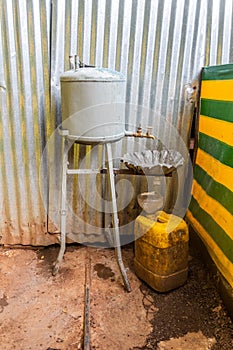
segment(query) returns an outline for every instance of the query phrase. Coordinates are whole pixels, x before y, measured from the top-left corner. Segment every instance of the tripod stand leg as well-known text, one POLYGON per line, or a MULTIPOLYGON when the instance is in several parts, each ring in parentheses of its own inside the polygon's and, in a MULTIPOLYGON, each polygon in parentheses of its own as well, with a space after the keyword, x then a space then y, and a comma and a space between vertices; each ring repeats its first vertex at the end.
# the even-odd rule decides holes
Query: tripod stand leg
POLYGON ((61 204, 61 215, 60 219, 61 227, 60 244, 60 248, 58 256, 52 273, 55 277, 58 271, 64 255, 66 247, 66 213, 67 215, 66 206, 66 201, 67 181, 67 168, 68 156, 69 144, 67 139, 65 139, 64 150, 63 158, 62 175, 62 183, 61 204))
POLYGON ((112 150, 111 145, 112 144, 108 143, 106 144, 107 150, 107 154, 108 174, 110 182, 111 194, 112 201, 113 217, 113 224, 114 228, 113 230, 114 234, 113 240, 114 238, 114 243, 117 261, 123 280, 126 290, 130 293, 131 289, 126 272, 123 262, 122 258, 120 241, 119 230, 119 222, 117 212, 116 196, 115 185, 113 168, 112 155, 112 150))

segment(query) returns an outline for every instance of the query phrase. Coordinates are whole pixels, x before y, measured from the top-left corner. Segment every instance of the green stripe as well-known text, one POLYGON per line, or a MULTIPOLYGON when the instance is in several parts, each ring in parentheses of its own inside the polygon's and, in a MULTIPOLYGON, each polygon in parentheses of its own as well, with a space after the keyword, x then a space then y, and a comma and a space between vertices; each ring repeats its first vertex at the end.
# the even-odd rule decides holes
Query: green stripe
POLYGON ((203 115, 217 119, 229 122, 233 122, 233 102, 227 101, 222 101, 207 99, 201 99, 201 108, 200 112, 202 116, 203 115))
POLYGON ((192 197, 189 208, 193 215, 212 238, 228 259, 233 263, 233 254, 232 243, 233 243, 231 239, 221 227, 214 221, 212 217, 201 208, 196 200, 192 197))
POLYGON ((202 75, 202 80, 228 80, 233 79, 233 64, 224 64, 226 65, 221 65, 206 67, 203 68, 202 75))
POLYGON ((217 201, 227 210, 233 215, 233 192, 228 189, 224 185, 217 182, 209 175, 199 166, 196 163, 194 171, 194 177, 195 179, 198 183, 208 195, 217 201))
POLYGON ((201 149, 212 156, 223 164, 224 164, 233 168, 233 146, 231 146, 225 143, 199 132, 199 141, 198 145, 200 149, 201 149))

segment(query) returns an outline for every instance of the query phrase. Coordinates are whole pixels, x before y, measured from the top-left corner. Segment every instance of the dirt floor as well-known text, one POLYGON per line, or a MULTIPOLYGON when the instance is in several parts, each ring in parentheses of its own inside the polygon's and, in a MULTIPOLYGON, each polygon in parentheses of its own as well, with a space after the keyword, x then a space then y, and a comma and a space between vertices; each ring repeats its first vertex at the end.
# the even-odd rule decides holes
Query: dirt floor
POLYGON ((57 276, 52 276, 52 265, 56 258, 58 251, 58 247, 54 246, 42 249, 18 249, 0 248, 0 350, 70 350, 83 348, 83 332, 85 289, 85 262, 89 259, 91 276, 90 289, 90 337, 91 349, 108 350, 137 350, 141 349, 166 350, 233 350, 233 325, 212 282, 208 276, 202 264, 198 259, 190 257, 188 279, 184 286, 167 293, 156 293, 135 276, 133 262, 133 246, 129 245, 123 249, 123 257, 132 289, 132 293, 127 293, 124 289, 115 258, 114 250, 108 249, 87 248, 79 245, 69 245, 57 276))

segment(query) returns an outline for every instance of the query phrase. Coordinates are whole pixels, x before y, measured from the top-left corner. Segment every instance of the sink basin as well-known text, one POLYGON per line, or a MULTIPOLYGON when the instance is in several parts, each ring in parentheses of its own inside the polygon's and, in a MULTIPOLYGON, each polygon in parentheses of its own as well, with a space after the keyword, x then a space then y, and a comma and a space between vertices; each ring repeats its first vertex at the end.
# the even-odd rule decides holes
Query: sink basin
POLYGON ((152 173, 160 174, 164 173, 166 175, 170 173, 175 169, 184 164, 184 159, 181 154, 177 151, 173 150, 164 150, 160 151, 156 150, 145 150, 147 151, 140 152, 128 153, 124 155, 122 160, 129 169, 133 169, 137 173, 147 174, 152 173))

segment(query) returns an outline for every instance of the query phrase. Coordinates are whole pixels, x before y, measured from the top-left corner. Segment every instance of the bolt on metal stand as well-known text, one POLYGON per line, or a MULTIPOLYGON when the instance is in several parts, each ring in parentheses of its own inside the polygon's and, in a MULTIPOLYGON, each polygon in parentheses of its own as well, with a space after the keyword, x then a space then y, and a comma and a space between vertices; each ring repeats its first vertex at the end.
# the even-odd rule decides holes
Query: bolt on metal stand
MULTIPOLYGON (((101 169, 68 169, 68 152, 70 147, 70 143, 69 134, 68 130, 60 130, 60 135, 63 137, 64 141, 62 169, 61 204, 60 222, 61 224, 60 247, 59 253, 53 269, 53 275, 56 275, 58 271, 62 261, 65 252, 66 246, 66 225, 67 211, 66 207, 67 189, 67 175, 82 174, 86 174, 101 173, 101 169)), ((122 258, 121 249, 119 229, 119 223, 117 211, 116 194, 115 186, 113 165, 112 156, 112 147, 111 143, 107 143, 103 145, 106 147, 106 151, 107 175, 109 179, 111 194, 112 203, 113 219, 113 235, 112 240, 114 244, 117 262, 121 273, 125 288, 129 293, 131 290, 130 284, 127 277, 126 270, 124 266, 122 258)))

